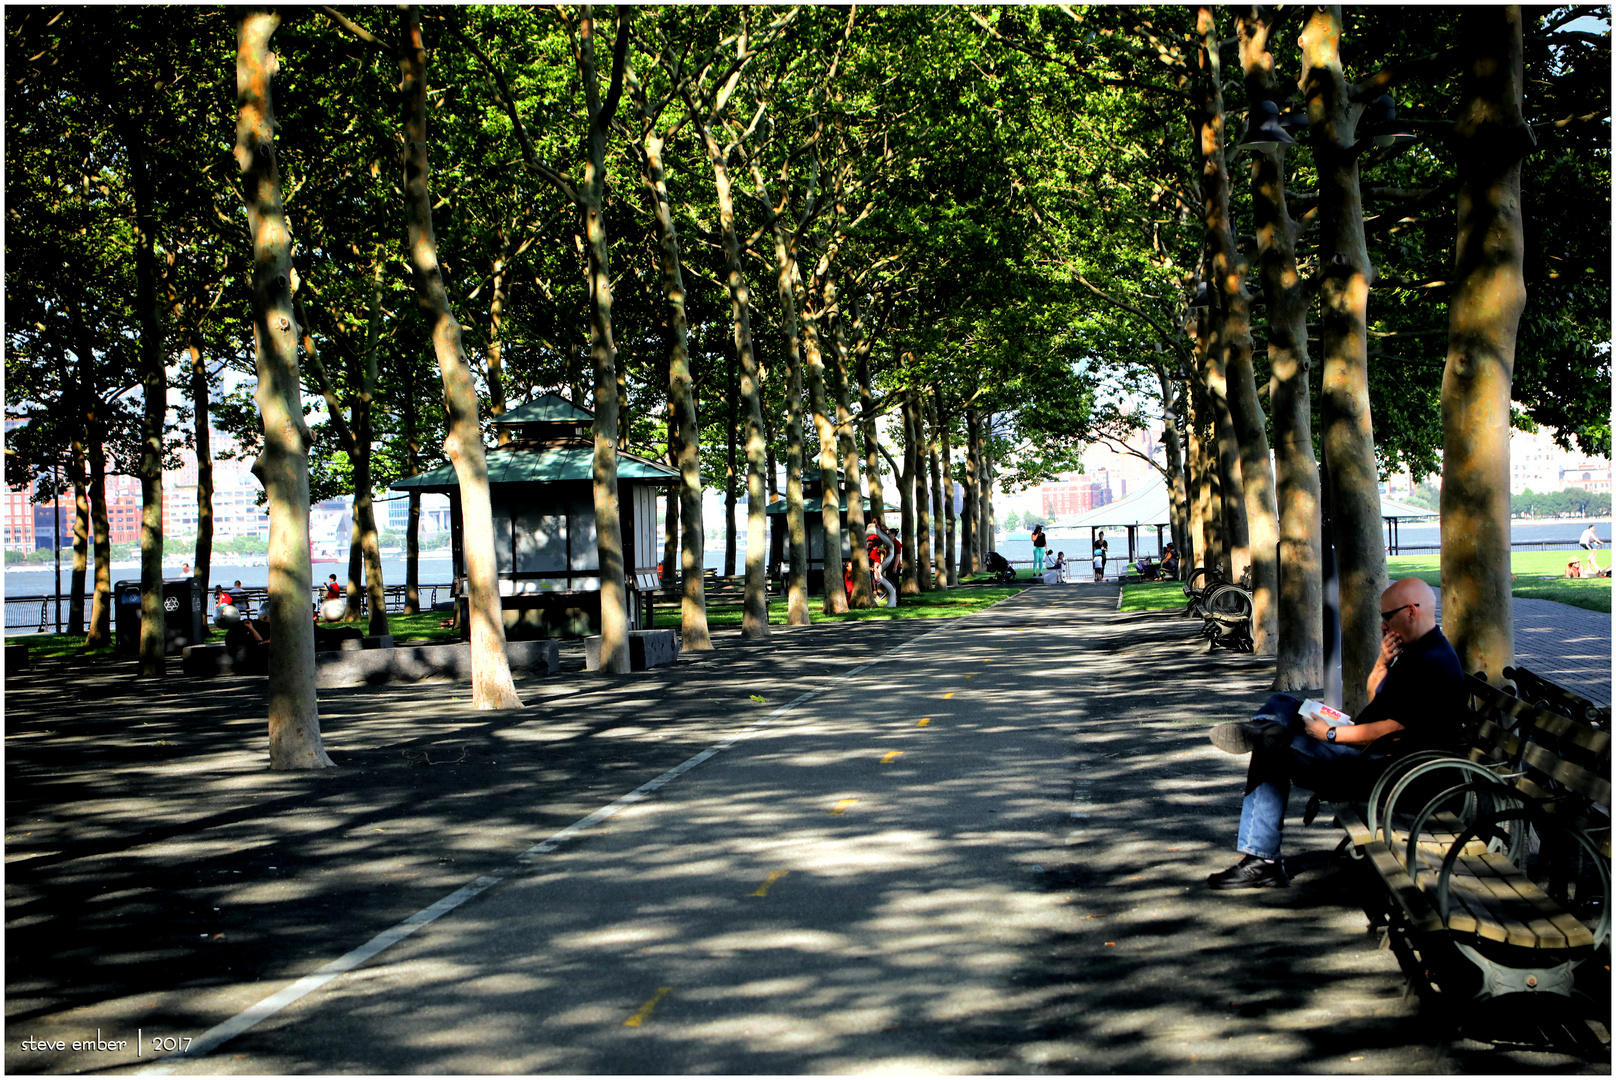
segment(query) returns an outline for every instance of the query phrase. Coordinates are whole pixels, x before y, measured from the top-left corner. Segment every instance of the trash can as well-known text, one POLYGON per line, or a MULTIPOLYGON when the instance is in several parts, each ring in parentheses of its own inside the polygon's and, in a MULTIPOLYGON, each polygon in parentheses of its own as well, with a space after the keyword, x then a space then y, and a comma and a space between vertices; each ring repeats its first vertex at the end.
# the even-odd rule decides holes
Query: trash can
MULTIPOLYGON (((163 586, 165 621, 165 652, 177 655, 184 647, 205 643, 208 635, 203 602, 203 593, 193 577, 164 580, 163 586)), ((115 648, 118 655, 138 656, 141 627, 141 584, 137 581, 118 581, 114 587, 116 616, 115 648)))

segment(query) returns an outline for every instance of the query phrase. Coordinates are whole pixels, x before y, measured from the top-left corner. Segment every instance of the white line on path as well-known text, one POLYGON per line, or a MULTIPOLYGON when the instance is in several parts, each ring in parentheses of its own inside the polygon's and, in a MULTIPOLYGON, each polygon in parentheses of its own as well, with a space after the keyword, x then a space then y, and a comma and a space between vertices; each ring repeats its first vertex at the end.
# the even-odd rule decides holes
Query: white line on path
MULTIPOLYGON (((496 875, 483 876, 407 918, 358 947, 203 1033, 183 1052, 172 1054, 135 1072, 139 1075, 170 1075, 181 1062, 200 1058, 411 934, 522 869, 519 865, 496 875)), ((897 645, 885 654, 848 670, 820 687, 803 693, 769 713, 766 717, 707 749, 523 852, 516 861, 529 862, 593 825, 610 818, 723 751, 752 736, 792 709, 934 634, 947 629, 959 629, 963 620, 942 625, 897 645)), ((981 610, 989 611, 1003 600, 981 610)))

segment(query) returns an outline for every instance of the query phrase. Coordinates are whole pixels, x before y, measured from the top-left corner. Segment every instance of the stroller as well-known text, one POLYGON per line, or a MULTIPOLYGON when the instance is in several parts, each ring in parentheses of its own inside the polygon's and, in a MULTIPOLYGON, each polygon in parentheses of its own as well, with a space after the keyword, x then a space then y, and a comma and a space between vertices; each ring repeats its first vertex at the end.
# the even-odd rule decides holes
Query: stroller
POLYGON ((1016 580, 1016 572, 1006 559, 996 551, 990 551, 986 557, 985 564, 988 571, 995 576, 996 580, 1004 582, 1011 582, 1016 580))

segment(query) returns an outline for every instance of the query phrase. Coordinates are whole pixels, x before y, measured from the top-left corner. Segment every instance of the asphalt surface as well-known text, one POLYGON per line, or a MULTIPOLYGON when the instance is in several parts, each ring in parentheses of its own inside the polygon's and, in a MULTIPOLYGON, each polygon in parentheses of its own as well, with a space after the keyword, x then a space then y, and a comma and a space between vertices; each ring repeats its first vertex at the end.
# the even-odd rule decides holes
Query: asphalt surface
POLYGON ((965 620, 815 625, 753 647, 721 634, 716 652, 631 677, 565 672, 519 683, 527 709, 476 714, 463 683, 321 692, 322 726, 339 770, 289 776, 264 769, 263 680, 243 677, 144 685, 112 671, 65 690, 46 673, 7 685, 7 1071, 12 1072, 373 1073, 1292 1072, 1609 1072, 1609 1052, 1519 1049, 1450 1038, 1406 989, 1396 960, 1368 930, 1353 868, 1330 858, 1339 834, 1323 822, 1286 832, 1294 888, 1251 895, 1209 893, 1201 881, 1230 862, 1245 762, 1209 747, 1208 725, 1249 714, 1271 679, 1271 662, 1203 651, 1193 624, 1166 614, 1119 616, 1113 584, 1034 588, 965 620), (151 1040, 196 1039, 470 885, 476 894, 198 1057, 154 1057, 151 1040), (716 746, 722 748, 627 806, 618 800, 716 746), (606 807, 620 809, 557 842, 544 841, 606 807))

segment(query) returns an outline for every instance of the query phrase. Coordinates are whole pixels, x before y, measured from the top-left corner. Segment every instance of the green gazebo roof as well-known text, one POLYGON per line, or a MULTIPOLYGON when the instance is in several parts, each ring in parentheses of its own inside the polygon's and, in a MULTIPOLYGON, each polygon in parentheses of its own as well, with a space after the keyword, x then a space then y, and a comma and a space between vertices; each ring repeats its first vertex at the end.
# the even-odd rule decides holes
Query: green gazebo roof
POLYGON ((592 413, 577 406, 554 393, 546 393, 493 419, 497 425, 564 422, 592 423, 594 418, 592 413))
MULTIPOLYGON (((486 451, 489 484, 534 483, 570 481, 588 481, 592 479, 593 447, 581 445, 537 448, 498 447, 486 451)), ((618 479, 659 485, 678 481, 679 473, 666 466, 628 453, 618 452, 618 479)), ((430 472, 400 479, 391 485, 392 489, 446 490, 459 487, 453 465, 446 465, 430 472)))

